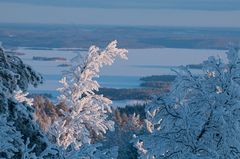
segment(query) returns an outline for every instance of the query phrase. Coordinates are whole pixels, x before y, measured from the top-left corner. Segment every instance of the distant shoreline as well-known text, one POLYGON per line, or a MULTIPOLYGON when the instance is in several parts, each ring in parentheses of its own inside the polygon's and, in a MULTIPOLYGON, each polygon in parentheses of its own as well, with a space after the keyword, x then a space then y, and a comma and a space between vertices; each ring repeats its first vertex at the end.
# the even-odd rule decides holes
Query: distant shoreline
POLYGON ((103 48, 109 41, 117 39, 119 43, 120 47, 131 49, 154 48, 180 48, 203 49, 227 49, 230 42, 231 43, 240 43, 240 28, 220 27, 168 27, 146 26, 119 26, 97 25, 63 25, 41 24, 4 24, 0 23, 0 41, 2 41, 4 46, 10 48, 23 47, 38 48, 42 49, 47 48, 80 48, 85 51, 93 44, 103 48))

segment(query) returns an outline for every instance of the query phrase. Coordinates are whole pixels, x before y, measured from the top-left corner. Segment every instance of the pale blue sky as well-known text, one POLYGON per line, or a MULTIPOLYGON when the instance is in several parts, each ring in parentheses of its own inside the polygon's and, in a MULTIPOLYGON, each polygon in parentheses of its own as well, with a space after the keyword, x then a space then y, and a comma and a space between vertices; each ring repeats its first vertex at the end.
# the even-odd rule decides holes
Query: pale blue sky
POLYGON ((239 19, 240 15, 240 0, 121 0, 117 1, 111 0, 0 0, 0 23, 23 23, 68 24, 102 25, 114 25, 137 26, 143 25, 160 26, 185 26, 189 27, 193 26, 200 27, 240 27, 240 23, 239 19))
POLYGON ((0 0, 0 2, 16 3, 27 4, 44 5, 55 6, 72 7, 93 8, 133 8, 154 9, 194 9, 203 10, 239 10, 240 8, 240 1, 238 0, 0 0))

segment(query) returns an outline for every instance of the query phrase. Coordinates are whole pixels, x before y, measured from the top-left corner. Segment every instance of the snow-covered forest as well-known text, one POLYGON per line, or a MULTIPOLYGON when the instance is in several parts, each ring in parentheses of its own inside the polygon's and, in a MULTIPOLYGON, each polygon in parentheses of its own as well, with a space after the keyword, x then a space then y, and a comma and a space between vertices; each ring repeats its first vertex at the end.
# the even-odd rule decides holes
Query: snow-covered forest
POLYGON ((70 68, 64 72, 60 81, 62 85, 58 90, 60 94, 55 102, 45 97, 38 96, 33 98, 29 96, 28 89, 29 85, 36 87, 43 82, 43 77, 22 61, 19 57, 5 53, 4 49, 0 48, 0 154, 0 158, 13 159, 55 159, 114 159, 121 158, 160 159, 190 158, 235 159, 240 158, 240 118, 239 114, 240 110, 240 56, 238 47, 232 45, 226 53, 227 57, 226 63, 219 57, 210 57, 202 62, 202 71, 198 74, 193 73, 187 66, 181 66, 172 70, 176 75, 169 92, 162 94, 153 94, 150 102, 141 107, 118 109, 112 109, 111 105, 112 101, 103 95, 98 93, 100 86, 96 79, 103 65, 112 65, 117 58, 127 59, 128 50, 117 48, 117 41, 113 41, 107 45, 104 50, 92 45, 85 56, 77 56, 72 59, 70 68))
POLYGON ((72 67, 64 73, 61 82, 64 86, 58 90, 61 92, 58 103, 64 105, 66 109, 57 108, 59 115, 54 120, 50 122, 47 128, 43 130, 34 117, 34 100, 27 97, 28 94, 27 89, 29 85, 36 86, 42 82, 42 76, 34 71, 31 67, 23 63, 21 59, 15 56, 7 55, 1 47, 0 51, 1 67, 0 85, 1 101, 1 141, 0 158, 20 158, 24 159, 43 158, 94 158, 117 158, 117 147, 105 148, 100 149, 101 145, 98 141, 99 138, 103 138, 107 131, 114 131, 114 123, 107 114, 111 113, 110 100, 102 95, 95 94, 99 87, 99 83, 92 78, 97 77, 100 69, 103 65, 111 65, 114 61, 116 57, 127 59, 127 50, 117 48, 117 42, 113 40, 103 51, 95 46, 89 47, 89 52, 86 57, 75 57, 72 62, 72 67))
POLYGON ((0 159, 240 159, 240 20, 240 0, 78 0, 0 0, 0 159))

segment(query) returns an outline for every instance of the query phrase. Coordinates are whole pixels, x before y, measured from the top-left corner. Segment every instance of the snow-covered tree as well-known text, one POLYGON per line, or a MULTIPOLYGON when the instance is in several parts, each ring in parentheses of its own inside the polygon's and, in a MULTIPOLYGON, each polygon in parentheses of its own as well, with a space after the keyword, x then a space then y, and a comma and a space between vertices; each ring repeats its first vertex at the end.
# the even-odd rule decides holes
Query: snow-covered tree
POLYGON ((48 141, 47 137, 43 134, 34 120, 32 114, 34 109, 28 104, 31 100, 26 97, 24 92, 26 91, 29 85, 37 86, 38 84, 42 82, 42 78, 40 74, 36 73, 31 67, 23 63, 21 59, 15 56, 7 55, 1 47, 0 49, 0 129, 1 127, 0 134, 1 141, 0 146, 0 158, 20 158, 24 159, 36 157, 37 158, 48 158, 56 154, 55 147, 48 141))
POLYGON ((61 157, 65 159, 117 159, 118 155, 118 147, 116 146, 109 148, 110 149, 105 148, 103 149, 101 144, 99 143, 97 144, 87 144, 83 145, 80 149, 76 150, 72 150, 68 152, 69 151, 64 150, 62 151, 62 155, 61 157))
POLYGON ((16 129, 13 125, 13 122, 8 122, 6 116, 5 117, 2 113, 0 116, 0 152, 0 158, 10 158, 14 157, 15 154, 19 151, 19 147, 23 146, 23 141, 22 136, 20 132, 16 131, 16 129))
POLYGON ((206 61, 203 62, 203 66, 202 74, 194 75, 187 67, 181 67, 177 70, 175 70, 178 76, 173 85, 170 93, 164 96, 157 97, 155 101, 146 108, 147 116, 146 124, 149 131, 148 135, 138 136, 136 146, 139 150, 140 158, 153 159, 170 158, 168 159, 179 158, 191 159, 195 158, 214 159, 235 159, 240 158, 240 71, 240 53, 238 47, 233 47, 226 53, 228 60, 225 64, 220 58, 211 57, 206 61))
POLYGON ((114 122, 108 119, 108 112, 111 112, 111 108, 110 105, 112 101, 102 95, 98 95, 94 93, 99 90, 99 84, 94 78, 98 77, 100 69, 103 65, 111 65, 114 61, 116 57, 119 57, 125 59, 127 58, 127 50, 117 48, 117 41, 113 41, 103 50, 101 50, 95 46, 90 47, 89 51, 85 58, 81 58, 78 56, 72 60, 72 65, 70 70, 66 71, 62 80, 60 81, 63 85, 63 87, 59 89, 61 95, 58 97, 59 101, 63 103, 68 107, 68 111, 62 112, 63 116, 53 123, 51 127, 50 132, 55 138, 58 145, 62 146, 66 149, 70 147, 74 147, 77 151, 82 145, 93 143, 92 136, 102 136, 108 130, 112 130, 114 127, 114 122))

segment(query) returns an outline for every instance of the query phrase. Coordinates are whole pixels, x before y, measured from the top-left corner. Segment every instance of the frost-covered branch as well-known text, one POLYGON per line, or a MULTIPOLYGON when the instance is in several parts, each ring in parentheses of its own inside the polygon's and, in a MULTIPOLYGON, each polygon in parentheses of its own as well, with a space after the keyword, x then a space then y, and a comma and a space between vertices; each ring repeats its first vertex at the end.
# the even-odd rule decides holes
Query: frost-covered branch
POLYGON ((33 105, 33 98, 27 98, 27 95, 30 93, 25 93, 20 90, 16 91, 14 91, 14 96, 16 100, 22 103, 25 103, 31 106, 33 105))

